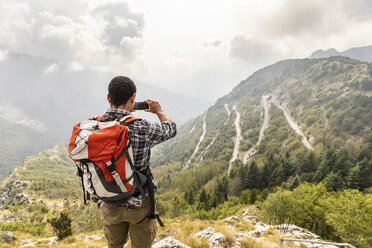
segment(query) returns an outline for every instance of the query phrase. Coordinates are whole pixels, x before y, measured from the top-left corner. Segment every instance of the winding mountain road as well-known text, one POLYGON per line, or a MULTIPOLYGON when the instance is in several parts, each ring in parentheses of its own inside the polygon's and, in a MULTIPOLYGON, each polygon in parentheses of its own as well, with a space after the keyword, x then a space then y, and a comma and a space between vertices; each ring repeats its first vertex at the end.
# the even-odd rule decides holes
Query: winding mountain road
POLYGON ((236 159, 238 155, 239 150, 240 142, 242 138, 241 136, 240 119, 240 114, 237 109, 235 104, 232 109, 236 112, 236 118, 234 124, 235 124, 236 132, 235 142, 234 147, 233 154, 229 162, 228 173, 229 175, 232 165, 232 164, 236 159))
POLYGON ((196 147, 193 153, 189 159, 186 163, 183 169, 187 169, 189 166, 191 162, 191 160, 197 153, 199 149, 201 143, 204 139, 207 131, 206 122, 206 115, 208 114, 205 114, 203 118, 203 131, 201 136, 200 137, 196 147))
MULTIPOLYGON (((219 130, 218 130, 215 136, 212 140, 199 156, 201 161, 203 160, 204 156, 204 155, 208 149, 209 149, 211 145, 212 146, 220 132, 219 130)), ((231 114, 229 109, 228 104, 224 104, 225 109, 228 115, 227 119, 225 120, 224 125, 226 125, 227 121, 228 121, 231 114)))
POLYGON ((228 116, 225 122, 224 123, 225 126, 227 122, 228 121, 231 114, 229 109, 228 104, 224 104, 224 106, 227 112, 228 116))
POLYGON ((290 115, 288 111, 284 105, 280 104, 280 103, 277 99, 276 95, 273 95, 272 93, 272 101, 276 106, 282 110, 287 121, 291 128, 298 134, 302 137, 301 141, 308 149, 313 150, 313 148, 311 144, 302 132, 297 124, 297 123, 290 115))
POLYGON ((261 103, 264 108, 264 120, 259 133, 259 138, 256 144, 249 149, 243 156, 243 163, 247 163, 252 156, 257 152, 257 149, 261 142, 264 135, 264 132, 265 130, 268 126, 269 118, 269 114, 270 102, 268 101, 269 95, 263 95, 261 101, 261 103))

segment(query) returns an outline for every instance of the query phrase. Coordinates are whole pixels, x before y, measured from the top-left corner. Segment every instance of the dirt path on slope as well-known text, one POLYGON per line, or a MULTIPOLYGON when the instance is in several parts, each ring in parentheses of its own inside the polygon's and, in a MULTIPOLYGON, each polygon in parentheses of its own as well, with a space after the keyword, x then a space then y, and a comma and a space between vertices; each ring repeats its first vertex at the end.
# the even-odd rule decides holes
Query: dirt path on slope
MULTIPOLYGON (((220 132, 219 130, 218 130, 215 136, 212 140, 204 150, 199 156, 201 161, 203 160, 204 156, 204 155, 209 148, 211 146, 212 146, 220 132)), ((224 123, 225 126, 226 124, 229 119, 231 113, 229 109, 228 104, 224 104, 224 106, 228 115, 228 116, 225 122, 224 123)))
POLYGON ((290 115, 288 111, 285 106, 281 105, 277 99, 276 95, 272 95, 272 101, 276 106, 282 110, 287 121, 291 128, 298 134, 302 137, 301 141, 307 148, 313 150, 313 148, 312 146, 300 129, 300 128, 297 124, 297 123, 290 115))
POLYGON ((228 170, 228 174, 230 174, 230 169, 231 171, 232 164, 236 159, 238 155, 240 143, 242 137, 241 136, 240 119, 240 114, 237 110, 236 105, 234 105, 232 109, 236 112, 236 118, 234 124, 235 122, 236 132, 235 143, 232 157, 230 160, 228 170))
POLYGON ((228 104, 224 104, 224 106, 227 112, 228 116, 225 122, 224 123, 225 126, 226 124, 229 119, 231 113, 229 109, 228 104))
POLYGON ((196 147, 193 153, 187 162, 184 167, 184 169, 187 169, 189 166, 191 162, 191 159, 195 156, 199 149, 199 147, 201 143, 204 139, 207 131, 206 122, 206 113, 203 118, 203 130, 202 135, 201 135, 196 147))
POLYGON ((259 138, 256 144, 252 147, 244 154, 243 159, 243 163, 247 163, 252 156, 257 152, 257 149, 261 142, 263 138, 265 129, 268 127, 269 115, 270 102, 268 102, 269 95, 263 95, 261 101, 261 103, 264 108, 264 120, 259 133, 259 138))

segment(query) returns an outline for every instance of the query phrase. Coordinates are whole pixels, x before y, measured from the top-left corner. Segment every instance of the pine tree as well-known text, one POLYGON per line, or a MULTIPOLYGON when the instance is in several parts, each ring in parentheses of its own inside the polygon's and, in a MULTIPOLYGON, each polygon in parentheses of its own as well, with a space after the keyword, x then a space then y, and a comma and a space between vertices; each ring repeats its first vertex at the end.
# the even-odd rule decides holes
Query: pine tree
POLYGON ((314 176, 314 181, 318 183, 322 181, 323 179, 327 177, 328 173, 329 175, 332 170, 333 172, 333 168, 336 161, 336 151, 333 149, 329 147, 327 147, 323 153, 321 157, 321 161, 319 166, 314 176))
POLYGON ((270 180, 272 171, 271 170, 270 166, 268 162, 266 162, 263 167, 262 169, 261 176, 261 185, 260 189, 268 188, 270 180))
POLYGON ((349 153, 345 150, 341 150, 341 151, 337 153, 337 157, 333 170, 335 173, 339 172, 341 177, 345 179, 349 172, 349 171, 353 166, 349 153))
POLYGON ((203 188, 200 193, 199 198, 199 204, 198 208, 200 209, 209 210, 210 206, 210 198, 211 198, 209 194, 208 194, 204 188, 203 188))
POLYGON ((249 198, 249 202, 250 204, 254 204, 257 200, 258 194, 259 194, 259 190, 257 189, 253 189, 250 191, 249 198))
POLYGON ((243 190, 248 188, 249 183, 248 180, 248 169, 249 169, 247 164, 245 164, 241 166, 239 171, 239 175, 241 179, 243 187, 243 190))
POLYGON ((327 191, 336 191, 344 188, 344 179, 341 177, 340 172, 334 173, 335 172, 331 172, 323 181, 324 185, 327 189, 327 191))
POLYGON ((360 181, 359 183, 360 185, 360 189, 363 190, 367 188, 372 187, 372 159, 371 159, 368 161, 367 157, 360 162, 359 161, 358 165, 360 168, 360 173, 359 177, 360 181))
POLYGON ((346 179, 348 187, 354 189, 359 189, 360 191, 360 169, 359 165, 357 165, 350 170, 348 175, 346 179))
POLYGON ((190 205, 194 204, 195 200, 195 192, 193 188, 190 188, 188 195, 188 197, 187 201, 189 205, 190 205))
POLYGON ((247 182, 247 188, 250 189, 256 188, 260 188, 260 174, 257 165, 255 161, 254 162, 253 160, 248 169, 247 182))
POLYGON ((59 214, 61 215, 57 218, 53 218, 50 220, 47 221, 52 225, 53 229, 57 236, 59 240, 61 240, 68 236, 72 235, 72 227, 71 225, 72 221, 67 211, 63 211, 59 214))
POLYGON ((180 216, 181 212, 181 203, 179 198, 177 197, 179 196, 175 196, 172 203, 172 210, 173 216, 177 217, 180 216))

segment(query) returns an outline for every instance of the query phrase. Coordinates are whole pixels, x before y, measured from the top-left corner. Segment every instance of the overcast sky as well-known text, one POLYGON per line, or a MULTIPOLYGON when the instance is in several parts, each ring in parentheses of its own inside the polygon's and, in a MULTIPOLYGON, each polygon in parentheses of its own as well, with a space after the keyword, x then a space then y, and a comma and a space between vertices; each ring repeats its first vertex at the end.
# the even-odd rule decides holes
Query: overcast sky
MULTIPOLYGON (((46 57, 69 62, 71 71, 88 67, 130 76, 141 82, 152 84, 188 95, 213 100, 227 93, 242 80, 258 69, 282 59, 307 57, 317 49, 335 48, 340 51, 353 47, 372 45, 372 1, 364 0, 213 0, 138 0, 134 1, 112 0, 0 0, 0 61, 6 59, 9 52, 17 52, 46 57)), ((52 73, 59 68, 52 64, 45 73, 52 73)))

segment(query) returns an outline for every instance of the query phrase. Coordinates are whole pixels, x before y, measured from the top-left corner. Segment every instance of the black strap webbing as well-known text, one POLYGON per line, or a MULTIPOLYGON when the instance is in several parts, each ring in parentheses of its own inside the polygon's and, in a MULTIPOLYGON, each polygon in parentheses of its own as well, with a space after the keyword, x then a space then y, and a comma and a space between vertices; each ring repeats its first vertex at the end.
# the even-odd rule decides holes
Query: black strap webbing
POLYGON ((114 161, 113 159, 113 164, 115 164, 127 151, 130 146, 130 144, 128 144, 122 151, 119 155, 114 161))
POLYGON ((155 203, 154 188, 154 184, 153 184, 151 172, 149 168, 147 170, 147 190, 150 198, 151 206, 151 213, 149 217, 150 218, 155 219, 155 217, 158 221, 160 226, 163 227, 164 225, 158 214, 156 214, 155 209, 155 203))
POLYGON ((134 167, 134 165, 130 157, 131 156, 128 156, 126 157, 130 165, 133 172, 134 181, 136 185, 137 185, 139 190, 142 195, 145 195, 145 192, 143 188, 142 187, 141 181, 139 180, 137 172, 134 167))
POLYGON ((84 205, 88 205, 87 202, 86 194, 83 180, 83 177, 81 177, 81 179, 82 187, 83 191, 84 205))
POLYGON ((83 178, 83 171, 79 168, 81 167, 77 166, 77 175, 81 178, 81 182, 83 191, 84 205, 88 205, 87 202, 87 197, 88 195, 87 196, 85 195, 89 193, 85 191, 85 188, 83 178))

